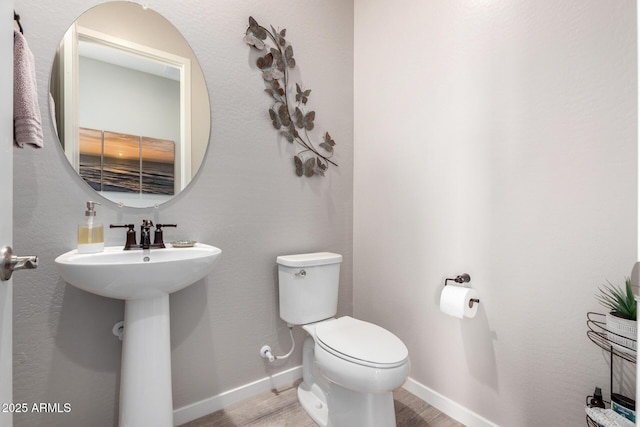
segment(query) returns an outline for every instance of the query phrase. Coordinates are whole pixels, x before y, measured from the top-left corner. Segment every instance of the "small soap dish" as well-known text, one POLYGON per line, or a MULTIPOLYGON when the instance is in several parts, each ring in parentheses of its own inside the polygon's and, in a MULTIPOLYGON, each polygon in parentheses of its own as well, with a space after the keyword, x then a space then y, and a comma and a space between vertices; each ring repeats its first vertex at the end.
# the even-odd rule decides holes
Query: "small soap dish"
POLYGON ((178 240, 180 241, 176 241, 170 242, 171 245, 176 248, 187 248, 192 247, 197 243, 196 241, 188 240, 178 240))

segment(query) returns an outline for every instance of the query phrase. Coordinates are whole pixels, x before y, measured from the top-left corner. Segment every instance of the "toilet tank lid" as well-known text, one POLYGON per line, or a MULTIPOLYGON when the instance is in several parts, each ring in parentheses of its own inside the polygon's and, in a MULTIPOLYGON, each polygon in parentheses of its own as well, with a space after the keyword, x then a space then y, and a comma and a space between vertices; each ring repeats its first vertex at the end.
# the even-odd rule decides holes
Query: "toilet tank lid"
POLYGON ((279 265, 290 267, 307 267, 331 264, 340 263, 342 262, 342 255, 328 252, 318 252, 314 253, 300 254, 278 256, 276 260, 279 265))

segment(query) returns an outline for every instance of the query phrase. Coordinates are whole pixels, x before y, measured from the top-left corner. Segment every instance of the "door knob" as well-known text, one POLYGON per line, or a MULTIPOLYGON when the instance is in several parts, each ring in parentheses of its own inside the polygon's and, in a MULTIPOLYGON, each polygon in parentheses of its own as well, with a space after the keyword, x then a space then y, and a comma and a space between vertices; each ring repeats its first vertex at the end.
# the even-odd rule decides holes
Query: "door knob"
POLYGON ((0 249, 0 281, 6 281, 10 279, 13 271, 24 269, 35 269, 38 265, 38 256, 29 256, 19 257, 14 255, 11 246, 6 246, 0 249))

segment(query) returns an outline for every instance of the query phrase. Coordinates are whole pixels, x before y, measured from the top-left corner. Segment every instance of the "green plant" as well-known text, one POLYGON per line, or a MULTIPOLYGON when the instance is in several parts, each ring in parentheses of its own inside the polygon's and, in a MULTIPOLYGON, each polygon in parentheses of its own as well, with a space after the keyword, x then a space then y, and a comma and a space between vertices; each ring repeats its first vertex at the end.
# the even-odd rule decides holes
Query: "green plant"
POLYGON ((599 288, 601 295, 596 295, 596 299, 604 306, 620 317, 631 320, 636 320, 637 312, 637 303, 634 296, 631 285, 631 280, 627 277, 625 282, 626 290, 616 287, 609 282, 608 285, 599 288))

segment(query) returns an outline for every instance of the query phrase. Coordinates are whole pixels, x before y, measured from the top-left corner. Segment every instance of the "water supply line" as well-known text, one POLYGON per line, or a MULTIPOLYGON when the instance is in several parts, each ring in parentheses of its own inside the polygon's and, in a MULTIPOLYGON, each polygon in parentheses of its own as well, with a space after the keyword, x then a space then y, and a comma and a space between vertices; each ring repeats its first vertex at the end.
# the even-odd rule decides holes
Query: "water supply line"
POLYGON ((288 358, 293 352, 295 348, 295 341, 293 335, 293 325, 288 325, 290 337, 292 343, 291 348, 287 354, 283 355, 273 355, 270 345, 265 345, 261 347, 260 352, 260 357, 267 359, 271 363, 277 360, 282 360, 288 358))

